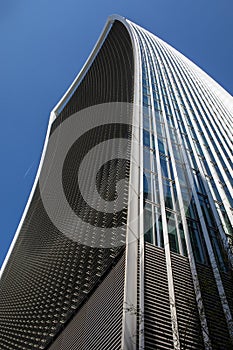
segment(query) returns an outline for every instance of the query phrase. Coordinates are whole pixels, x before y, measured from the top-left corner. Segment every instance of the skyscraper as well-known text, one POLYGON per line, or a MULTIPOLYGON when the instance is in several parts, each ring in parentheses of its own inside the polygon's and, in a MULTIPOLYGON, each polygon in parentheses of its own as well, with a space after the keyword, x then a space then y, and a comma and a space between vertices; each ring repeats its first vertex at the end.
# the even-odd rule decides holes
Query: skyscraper
POLYGON ((202 71, 180 53, 149 32, 121 16, 111 16, 108 21, 96 45, 83 68, 70 88, 51 113, 44 149, 32 192, 13 242, 2 269, 0 289, 0 348, 4 350, 46 349, 50 350, 135 349, 233 349, 233 312, 232 241, 233 205, 232 196, 232 97, 202 71))

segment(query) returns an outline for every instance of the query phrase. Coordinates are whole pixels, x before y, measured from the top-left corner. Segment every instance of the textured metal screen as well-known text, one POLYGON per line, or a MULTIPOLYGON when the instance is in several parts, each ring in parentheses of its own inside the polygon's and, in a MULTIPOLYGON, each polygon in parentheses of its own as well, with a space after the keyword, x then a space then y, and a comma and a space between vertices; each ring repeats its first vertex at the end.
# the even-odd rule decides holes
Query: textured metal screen
MULTIPOLYGON (((168 284, 166 268, 165 254, 163 249, 152 246, 151 244, 145 243, 145 349, 173 349, 172 324, 168 291, 168 284)), ((195 349, 199 350, 204 348, 202 334, 194 292, 191 274, 188 259, 172 252, 171 256, 176 305, 177 311, 178 325, 180 344, 181 349, 195 349)))
POLYGON ((99 350, 120 349, 122 329, 121 330, 122 323, 124 284, 124 255, 120 260, 81 309, 48 350, 99 350))
POLYGON ((194 349, 199 350, 204 349, 203 339, 201 326, 198 313, 191 272, 189 263, 188 258, 180 256, 177 254, 171 253, 172 268, 175 294, 177 313, 179 332, 179 336, 181 347, 181 349, 194 349))
MULTIPOLYGON (((38 184, 18 238, 1 281, 0 290, 0 350, 17 350, 44 349, 49 347, 55 337, 63 330, 67 323, 76 313, 103 280, 124 251, 124 245, 115 247, 101 248, 80 244, 64 236, 52 223, 44 207, 41 197, 40 189, 38 184)), ((108 102, 131 102, 133 93, 133 55, 131 42, 128 32, 120 22, 115 22, 94 61, 77 89, 68 103, 61 112, 53 124, 51 134, 62 125, 65 120, 76 112, 93 105, 108 102)), ((65 160, 63 172, 63 184, 66 197, 74 212, 82 211, 82 205, 80 197, 76 191, 77 183, 75 165, 78 157, 89 150, 91 144, 101 142, 105 139, 122 137, 131 140, 131 130, 125 126, 131 123, 131 112, 125 116, 125 124, 119 125, 112 125, 102 129, 102 133, 88 134, 84 136, 82 144, 74 145, 65 160)), ((112 165, 117 176, 112 175, 111 163, 106 164, 100 169, 96 179, 101 194, 107 200, 114 196, 117 181, 123 177, 127 178, 129 171, 129 163, 120 161, 112 165)), ((105 226, 110 227, 127 222, 127 207, 117 214, 112 216, 106 215, 105 226)), ((83 218, 90 221, 98 226, 98 220, 105 220, 98 213, 86 211, 83 218)), ((128 189, 125 185, 124 190, 126 202, 128 189)), ((58 204, 57 216, 62 211, 58 204)), ((124 241, 125 231, 121 233, 124 241)))
POLYGON ((127 30, 120 22, 115 21, 111 30, 104 43, 84 78, 81 82, 78 88, 74 93, 68 103, 60 113, 58 118, 55 121, 52 127, 52 131, 64 120, 76 112, 88 107, 102 103, 115 102, 133 102, 133 79, 134 75, 133 58, 133 51, 131 42, 127 30))
POLYGON ((164 250, 153 246, 145 242, 145 316, 144 314, 145 322, 145 349, 159 349, 173 349, 173 343, 170 308, 169 302, 168 287, 166 268, 166 264, 164 250))
POLYGON ((198 276, 200 281, 201 290, 204 303, 205 311, 210 334, 211 337, 212 347, 215 350, 232 350, 232 343, 229 334, 227 330, 227 326, 223 311, 216 284, 214 280, 214 276, 211 268, 203 265, 197 265, 198 276))

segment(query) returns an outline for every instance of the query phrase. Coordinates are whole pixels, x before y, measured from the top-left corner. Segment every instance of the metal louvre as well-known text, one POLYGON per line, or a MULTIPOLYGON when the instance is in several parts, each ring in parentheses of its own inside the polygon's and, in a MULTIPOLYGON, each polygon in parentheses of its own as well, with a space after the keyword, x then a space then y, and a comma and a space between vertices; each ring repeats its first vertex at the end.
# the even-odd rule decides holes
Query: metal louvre
POLYGON ((89 299, 73 319, 50 347, 49 350, 99 350, 120 349, 122 328, 122 324, 124 284, 124 272, 125 258, 123 254, 121 259, 111 271, 89 299))
POLYGON ((159 349, 173 349, 173 342, 171 322, 170 304, 169 303, 168 286, 166 268, 166 264, 164 250, 146 243, 145 244, 145 292, 144 296, 145 310, 144 316, 145 328, 145 349, 159 349))
POLYGON ((181 349, 194 349, 199 350, 204 349, 201 326, 198 313, 193 284, 188 258, 179 255, 174 253, 171 253, 172 268, 176 307, 177 311, 178 325, 180 345, 181 349))
POLYGON ((221 277, 225 291, 227 299, 229 304, 229 308, 230 308, 232 315, 233 313, 233 273, 230 268, 229 271, 225 273, 226 272, 222 272, 221 275, 221 277))
POLYGON ((205 311, 213 350, 232 350, 232 343, 230 339, 229 334, 227 330, 227 326, 217 288, 216 283, 214 279, 213 273, 211 268, 203 265, 197 264, 197 268, 201 289, 202 296, 204 303, 205 311))

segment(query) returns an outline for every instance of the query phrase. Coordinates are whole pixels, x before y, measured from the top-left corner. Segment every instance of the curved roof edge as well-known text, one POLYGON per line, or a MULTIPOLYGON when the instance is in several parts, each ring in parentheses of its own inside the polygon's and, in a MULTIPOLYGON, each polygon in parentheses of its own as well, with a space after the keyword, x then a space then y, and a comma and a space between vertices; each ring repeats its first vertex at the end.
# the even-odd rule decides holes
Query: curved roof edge
POLYGON ((116 20, 119 21, 124 24, 128 31, 133 45, 134 40, 130 29, 130 26, 125 17, 115 14, 113 14, 108 17, 104 27, 98 39, 97 40, 95 45, 83 66, 78 74, 75 78, 73 82, 65 93, 61 98, 57 104, 52 110, 50 116, 50 123, 54 121, 55 120, 60 109, 66 104, 73 94, 86 73, 90 67, 95 58, 102 46, 113 24, 116 20))
POLYGON ((94 47, 79 73, 78 74, 71 85, 54 108, 52 109, 48 123, 48 126, 45 139, 41 157, 33 185, 28 198, 22 215, 14 236, 11 243, 2 265, 0 268, 0 280, 5 269, 18 237, 25 218, 32 200, 40 174, 44 160, 49 138, 51 126, 54 120, 56 119, 58 110, 67 102, 74 92, 89 68, 95 58, 101 47, 111 28, 113 23, 117 20, 123 23, 127 28, 132 41, 132 46, 134 41, 129 25, 124 17, 116 15, 109 16, 103 29, 94 47))

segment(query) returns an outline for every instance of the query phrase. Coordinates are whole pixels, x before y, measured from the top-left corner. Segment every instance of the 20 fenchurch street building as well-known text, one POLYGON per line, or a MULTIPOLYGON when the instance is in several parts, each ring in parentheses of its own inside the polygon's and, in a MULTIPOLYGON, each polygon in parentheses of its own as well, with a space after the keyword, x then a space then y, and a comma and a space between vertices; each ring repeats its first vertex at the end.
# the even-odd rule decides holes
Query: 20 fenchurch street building
POLYGON ((233 349, 233 203, 232 194, 233 106, 232 97, 197 66, 159 38, 123 17, 111 16, 89 58, 73 84, 51 113, 44 149, 32 191, 16 234, 2 268, 0 286, 0 350, 31 350, 36 349, 59 350, 204 349, 233 349))

